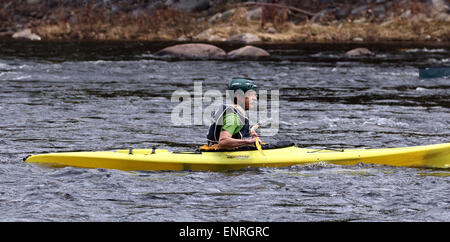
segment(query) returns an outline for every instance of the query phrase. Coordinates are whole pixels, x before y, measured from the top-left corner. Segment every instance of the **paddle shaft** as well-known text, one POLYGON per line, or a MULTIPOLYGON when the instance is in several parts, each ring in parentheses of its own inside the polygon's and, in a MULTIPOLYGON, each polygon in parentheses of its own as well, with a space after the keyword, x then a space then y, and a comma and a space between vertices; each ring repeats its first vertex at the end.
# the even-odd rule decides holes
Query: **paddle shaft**
MULTIPOLYGON (((259 138, 257 138, 255 142, 255 145, 260 153, 265 156, 265 155, 259 142, 259 138)), ((260 124, 258 123, 254 125, 253 125, 251 129, 251 131, 256 131, 256 128, 257 130, 260 126, 260 124)))

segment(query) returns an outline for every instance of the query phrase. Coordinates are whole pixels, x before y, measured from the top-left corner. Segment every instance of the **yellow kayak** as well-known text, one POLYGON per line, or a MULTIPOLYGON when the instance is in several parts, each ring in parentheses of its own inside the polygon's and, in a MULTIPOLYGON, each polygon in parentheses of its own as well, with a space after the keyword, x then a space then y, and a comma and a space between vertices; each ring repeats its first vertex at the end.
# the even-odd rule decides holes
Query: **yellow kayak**
POLYGON ((134 149, 111 151, 77 152, 54 153, 31 155, 26 158, 25 162, 47 165, 54 167, 63 167, 68 166, 86 168, 98 168, 115 169, 128 171, 139 170, 193 170, 214 171, 233 170, 251 167, 284 167, 294 165, 324 162, 342 165, 354 165, 360 163, 389 165, 394 166, 440 168, 450 168, 450 143, 401 148, 367 149, 357 149, 335 150, 300 148, 292 143, 279 145, 262 145, 263 154, 254 148, 247 147, 243 150, 217 151, 174 152, 164 149, 134 149))

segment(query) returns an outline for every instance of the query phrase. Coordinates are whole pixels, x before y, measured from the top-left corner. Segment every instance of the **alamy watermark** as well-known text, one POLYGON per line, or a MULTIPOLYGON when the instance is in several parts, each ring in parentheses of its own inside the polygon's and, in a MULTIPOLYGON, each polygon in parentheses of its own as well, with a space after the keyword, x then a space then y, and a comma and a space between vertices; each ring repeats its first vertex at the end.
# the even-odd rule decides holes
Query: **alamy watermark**
MULTIPOLYGON (((218 90, 209 90, 203 92, 202 82, 194 82, 194 88, 193 93, 182 89, 176 90, 171 97, 171 102, 178 103, 172 110, 171 115, 171 121, 173 125, 178 126, 205 125, 209 126, 212 122, 212 113, 217 111, 223 104, 230 105, 235 104, 235 98, 240 95, 247 95, 248 92, 244 94, 241 90, 236 91, 228 90, 224 93, 218 90)), ((246 113, 251 125, 259 122, 261 125, 258 133, 262 136, 273 136, 277 134, 279 129, 279 90, 270 90, 270 96, 267 90, 258 90, 256 93, 258 97, 251 100, 252 105, 250 105, 246 113), (270 106, 268 106, 270 97, 270 106)), ((243 108, 246 103, 239 103, 243 108)), ((238 99, 243 101, 246 99, 238 99)))

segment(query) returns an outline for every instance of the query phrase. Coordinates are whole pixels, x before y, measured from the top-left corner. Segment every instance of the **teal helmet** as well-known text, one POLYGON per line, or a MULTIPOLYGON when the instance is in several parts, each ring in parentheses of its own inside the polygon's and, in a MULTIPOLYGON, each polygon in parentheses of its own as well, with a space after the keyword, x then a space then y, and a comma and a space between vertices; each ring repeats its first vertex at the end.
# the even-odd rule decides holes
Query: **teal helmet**
POLYGON ((255 82, 249 79, 241 78, 233 78, 231 82, 230 82, 228 86, 228 90, 233 90, 235 91, 241 89, 244 93, 250 90, 254 90, 256 91, 257 86, 255 82))

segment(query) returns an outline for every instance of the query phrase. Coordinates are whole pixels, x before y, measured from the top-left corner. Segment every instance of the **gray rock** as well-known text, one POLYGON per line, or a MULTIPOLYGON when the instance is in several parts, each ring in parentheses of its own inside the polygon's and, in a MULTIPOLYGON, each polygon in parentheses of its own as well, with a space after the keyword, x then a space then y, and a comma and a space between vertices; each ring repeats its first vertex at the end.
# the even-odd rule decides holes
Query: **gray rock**
POLYGON ((440 0, 432 0, 432 5, 433 17, 437 20, 448 22, 450 19, 450 7, 448 1, 440 0))
POLYGON ((350 13, 350 9, 346 8, 336 8, 335 10, 334 8, 333 14, 334 12, 334 17, 338 20, 346 18, 350 13))
POLYGON ((445 12, 441 12, 437 13, 435 16, 434 14, 434 19, 445 22, 450 22, 450 14, 444 13, 445 12))
POLYGON ((220 17, 220 21, 226 21, 230 19, 235 14, 237 9, 235 8, 231 9, 230 9, 222 13, 220 17))
POLYGON ((366 48, 356 48, 346 52, 345 56, 375 56, 375 53, 374 53, 366 48))
POLYGON ((350 14, 356 16, 362 16, 366 13, 368 9, 367 5, 362 5, 364 6, 360 6, 352 10, 351 10, 350 14))
POLYGON ((326 8, 320 11, 311 18, 311 22, 319 22, 326 18, 326 17, 328 14, 333 12, 335 10, 332 8, 326 8))
POLYGON ((385 6, 381 5, 379 6, 377 6, 373 7, 373 14, 378 18, 384 19, 386 10, 385 6))
POLYGON ((201 11, 208 10, 210 6, 210 1, 208 0, 181 0, 171 4, 171 6, 179 10, 188 12, 201 11))
POLYGON ((407 10, 399 16, 402 18, 407 19, 411 17, 412 15, 412 13, 410 9, 407 10))
POLYGON ((424 22, 428 20, 426 19, 428 19, 426 15, 422 13, 419 13, 415 15, 409 20, 414 23, 420 22, 424 22))
POLYGON ((275 28, 271 26, 272 27, 270 27, 265 31, 270 34, 274 34, 278 32, 275 28))
POLYGON ((26 29, 19 31, 13 34, 12 37, 12 38, 17 39, 37 40, 41 40, 41 37, 33 33, 32 33, 30 29, 26 29))
POLYGON ((266 57, 270 57, 270 54, 266 51, 265 50, 254 46, 248 45, 247 46, 234 50, 228 53, 228 56, 232 58, 255 58, 266 57))
POLYGON ((435 11, 440 12, 444 12, 448 13, 450 10, 449 4, 448 1, 440 0, 431 0, 432 6, 435 11))
POLYGON ((262 16, 262 9, 263 8, 259 7, 248 11, 247 14, 247 19, 250 20, 261 20, 262 16))
POLYGON ((163 49, 156 52, 155 55, 160 56, 171 56, 175 57, 196 58, 218 58, 226 56, 226 52, 223 50, 213 45, 205 44, 199 44, 191 43, 189 44, 183 44, 171 46, 163 49))
POLYGON ((253 34, 249 33, 243 33, 245 34, 240 34, 234 35, 228 38, 228 41, 234 43, 246 44, 255 43, 261 42, 261 39, 257 36, 253 34))
POLYGON ((218 13, 214 15, 208 19, 208 21, 210 24, 214 24, 220 21, 221 21, 222 17, 222 13, 218 13))
POLYGON ((218 42, 222 42, 226 41, 226 39, 218 36, 214 34, 213 33, 212 29, 208 29, 193 37, 191 38, 194 40, 201 41, 218 42))

